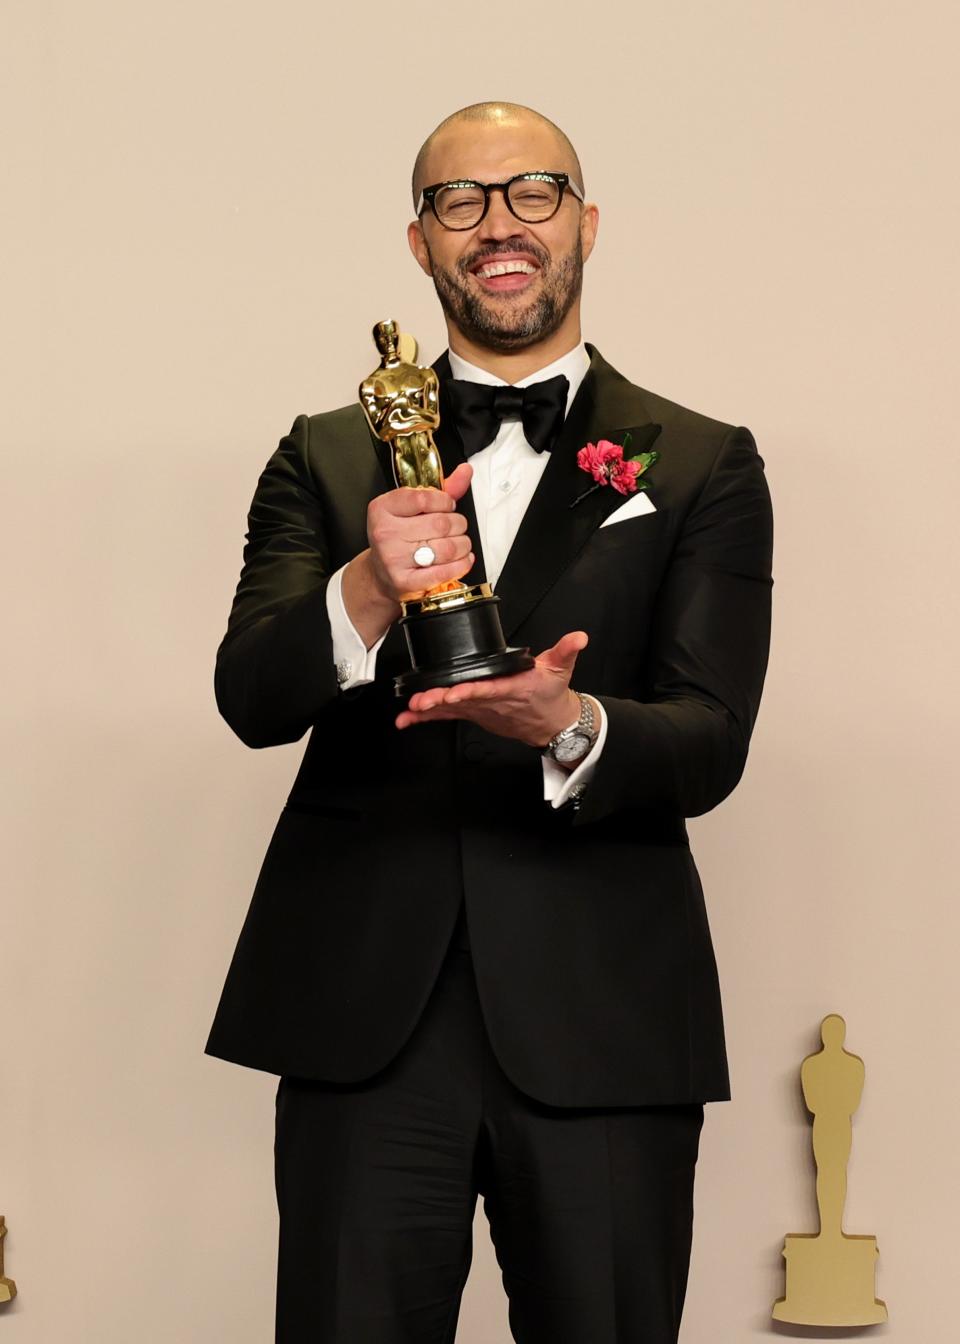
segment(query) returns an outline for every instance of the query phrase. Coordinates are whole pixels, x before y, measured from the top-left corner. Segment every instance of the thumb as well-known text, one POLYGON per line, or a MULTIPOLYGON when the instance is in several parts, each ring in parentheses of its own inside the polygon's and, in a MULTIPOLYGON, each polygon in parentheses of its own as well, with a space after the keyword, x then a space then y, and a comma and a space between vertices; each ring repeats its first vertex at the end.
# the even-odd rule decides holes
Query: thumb
POLYGON ((474 468, 469 463, 461 463, 456 468, 444 481, 443 490, 457 502, 466 492, 470 485, 474 468))
POLYGON ((574 631, 566 634, 550 649, 543 652, 536 660, 539 665, 555 672, 564 674, 568 680, 572 675, 578 655, 588 644, 589 638, 585 631, 574 631))

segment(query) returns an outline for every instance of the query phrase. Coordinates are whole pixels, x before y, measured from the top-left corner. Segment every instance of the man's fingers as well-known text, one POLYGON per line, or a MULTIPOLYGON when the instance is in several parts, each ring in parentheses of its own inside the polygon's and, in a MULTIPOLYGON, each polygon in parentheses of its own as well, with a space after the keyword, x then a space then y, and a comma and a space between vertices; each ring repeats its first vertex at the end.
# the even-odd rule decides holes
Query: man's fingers
POLYGON ((426 712, 440 707, 446 704, 456 704, 461 697, 455 699, 449 698, 451 688, 432 688, 428 691, 417 693, 411 697, 408 707, 417 712, 426 712))
POLYGON ((449 699, 450 695, 454 688, 446 688, 436 687, 413 695, 408 703, 408 708, 419 713, 435 709, 445 704, 456 704, 462 696, 455 699, 449 699))
POLYGON ((452 512, 402 516, 383 514, 372 520, 368 535, 371 542, 384 546, 399 539, 409 541, 415 546, 438 538, 461 535, 466 532, 467 520, 463 514, 452 512))
POLYGON ((408 727, 416 724, 449 720, 459 717, 453 708, 448 708, 441 705, 431 710, 423 710, 413 711, 409 709, 402 711, 395 720, 395 726, 400 729, 408 727))
POLYGON ((546 650, 537 657, 537 664, 553 671, 572 674, 578 655, 588 645, 589 637, 583 630, 566 633, 551 649, 546 650))
POLYGON ((474 565, 475 557, 471 550, 463 557, 444 564, 437 564, 427 567, 415 567, 404 571, 404 580, 407 584, 406 592, 410 594, 400 600, 412 600, 414 594, 420 595, 430 588, 449 581, 462 579, 474 565))
POLYGON ((494 677, 475 682, 463 683, 448 690, 444 702, 449 705, 455 705, 470 701, 498 701, 505 704, 518 705, 526 702, 530 689, 530 685, 527 672, 507 677, 494 677))
POLYGON ((466 492, 470 485, 473 472, 472 466, 467 463, 461 463, 444 481, 443 492, 455 501, 459 500, 466 492))
MULTIPOLYGON (((464 514, 456 512, 452 512, 444 514, 432 514, 425 520, 429 528, 431 538, 435 536, 442 537, 463 535, 467 531, 468 521, 464 514)), ((408 529, 416 526, 418 519, 413 518, 403 520, 398 526, 408 529)))
MULTIPOLYGON (((384 549, 384 557, 392 567, 425 574, 436 566, 444 566, 463 559, 472 553, 472 543, 466 535, 445 537, 435 537, 413 541, 394 541, 384 549), (423 545, 429 545, 435 556, 433 566, 427 567, 416 566, 413 557, 416 550, 423 545)), ((431 578, 422 586, 428 586, 436 580, 431 578)))
POLYGON ((518 688, 514 684, 518 678, 495 677, 473 682, 467 682, 448 687, 431 688, 427 691, 414 693, 409 702, 409 708, 417 712, 430 710, 442 706, 455 707, 470 701, 491 700, 516 700, 518 688))
POLYGON ((394 516, 405 517, 419 514, 452 512, 455 507, 455 499, 445 490, 440 490, 424 487, 401 487, 376 498, 371 502, 370 509, 375 513, 381 510, 394 516))
POLYGON ((455 703, 440 702, 427 709, 419 702, 415 708, 413 696, 408 707, 397 716, 395 723, 398 729, 421 723, 445 721, 469 721, 482 724, 489 721, 489 713, 481 702, 479 697, 471 696, 455 703))

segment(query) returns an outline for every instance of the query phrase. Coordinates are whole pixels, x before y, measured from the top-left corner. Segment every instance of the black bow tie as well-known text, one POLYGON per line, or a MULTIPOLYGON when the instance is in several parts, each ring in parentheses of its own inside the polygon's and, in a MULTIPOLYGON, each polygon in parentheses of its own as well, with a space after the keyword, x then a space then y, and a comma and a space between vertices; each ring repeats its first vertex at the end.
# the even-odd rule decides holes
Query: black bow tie
POLYGON ((467 457, 489 445, 495 438, 503 420, 515 419, 522 422, 524 436, 532 448, 539 453, 551 448, 564 420, 569 383, 565 375, 559 375, 522 388, 510 385, 493 386, 452 378, 447 384, 456 421, 467 457))

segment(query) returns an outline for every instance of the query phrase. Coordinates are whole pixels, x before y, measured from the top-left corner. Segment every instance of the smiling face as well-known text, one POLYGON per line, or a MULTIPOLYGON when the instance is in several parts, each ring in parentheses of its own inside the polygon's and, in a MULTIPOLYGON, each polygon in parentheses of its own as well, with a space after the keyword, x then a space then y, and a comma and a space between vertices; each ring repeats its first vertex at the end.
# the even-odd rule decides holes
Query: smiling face
MULTIPOLYGON (((473 229, 453 231, 442 226, 428 205, 408 230, 410 246, 423 270, 431 276, 446 318, 452 346, 468 356, 476 349, 505 354, 541 349, 544 363, 574 347, 580 337, 579 308, 583 264, 593 248, 598 216, 596 206, 580 204, 567 189, 556 214, 544 223, 526 224, 511 213, 501 192, 492 193, 486 216, 473 229)), ((468 179, 497 184, 526 171, 566 172, 579 187, 579 167, 556 128, 532 114, 512 112, 487 120, 456 120, 444 126, 432 140, 417 175, 415 189, 446 181, 468 179)))

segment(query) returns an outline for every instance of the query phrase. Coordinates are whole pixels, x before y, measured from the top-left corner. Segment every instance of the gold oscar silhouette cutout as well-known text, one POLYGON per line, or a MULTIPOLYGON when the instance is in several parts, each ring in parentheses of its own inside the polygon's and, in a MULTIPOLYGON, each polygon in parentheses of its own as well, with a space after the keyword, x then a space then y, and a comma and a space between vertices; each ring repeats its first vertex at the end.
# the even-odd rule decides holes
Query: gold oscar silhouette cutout
POLYGON ((17 1290, 15 1282, 11 1279, 4 1276, 3 1247, 3 1240, 7 1231, 4 1217, 0 1215, 0 1303, 8 1302, 16 1296, 17 1290))
POLYGON ((808 1110, 813 1114, 812 1140, 817 1172, 816 1189, 820 1226, 818 1234, 787 1234, 783 1252, 786 1263, 786 1296, 773 1304, 773 1318, 795 1324, 825 1326, 860 1326, 885 1322, 888 1316, 885 1304, 876 1298, 877 1238, 869 1235, 848 1235, 841 1230, 847 1185, 847 1168, 852 1142, 852 1116, 861 1101, 865 1073, 863 1060, 843 1048, 847 1028, 843 1018, 832 1013, 820 1024, 823 1049, 805 1059, 801 1067, 801 1085, 808 1110))

